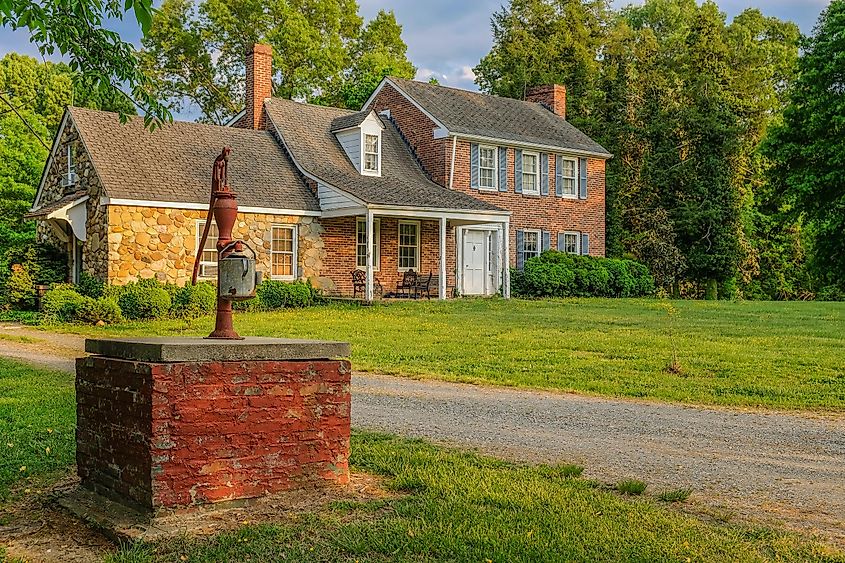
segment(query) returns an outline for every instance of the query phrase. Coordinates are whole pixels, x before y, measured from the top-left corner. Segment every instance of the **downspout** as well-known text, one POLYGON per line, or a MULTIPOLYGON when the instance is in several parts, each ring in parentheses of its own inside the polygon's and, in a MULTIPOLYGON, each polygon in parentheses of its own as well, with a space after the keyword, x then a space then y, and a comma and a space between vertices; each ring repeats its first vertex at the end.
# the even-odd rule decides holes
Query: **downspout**
POLYGON ((454 165, 456 154, 456 146, 457 136, 453 135, 452 137, 453 141, 452 146, 452 152, 450 166, 449 188, 453 190, 454 170, 454 165))

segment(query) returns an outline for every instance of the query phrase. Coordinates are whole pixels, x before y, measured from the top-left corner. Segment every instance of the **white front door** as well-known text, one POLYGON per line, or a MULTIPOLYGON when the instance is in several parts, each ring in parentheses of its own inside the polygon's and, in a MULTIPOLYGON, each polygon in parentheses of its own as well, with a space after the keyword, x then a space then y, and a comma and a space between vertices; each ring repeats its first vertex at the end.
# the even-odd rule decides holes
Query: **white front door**
POLYGON ((463 245, 462 254, 463 268, 462 275, 463 283, 462 294, 467 295, 486 295, 485 282, 487 278, 488 236, 487 231, 466 229, 463 234, 463 245))

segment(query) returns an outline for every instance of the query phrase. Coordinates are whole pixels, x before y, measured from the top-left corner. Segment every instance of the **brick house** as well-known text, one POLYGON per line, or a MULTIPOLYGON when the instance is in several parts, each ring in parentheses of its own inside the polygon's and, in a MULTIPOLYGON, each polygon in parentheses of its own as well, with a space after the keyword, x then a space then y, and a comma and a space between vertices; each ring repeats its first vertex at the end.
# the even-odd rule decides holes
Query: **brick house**
MULTIPOLYGON (((30 216, 38 221, 38 239, 68 248, 73 281, 84 271, 115 284, 151 277, 180 284, 189 280, 208 204, 211 164, 224 145, 232 148, 228 181, 238 195, 240 211, 234 234, 258 250, 260 268, 271 279, 307 279, 330 294, 352 294, 352 271, 366 271, 366 298, 392 292, 408 269, 436 278, 438 296, 509 294, 509 266, 521 268, 525 260, 548 248, 600 256, 604 254, 604 165, 609 153, 565 120, 566 90, 560 85, 530 89, 524 102, 402 79, 386 78, 359 112, 319 106, 271 97, 272 55, 268 47, 256 44, 247 55, 246 108, 225 127, 179 121, 149 132, 138 117, 121 124, 116 114, 77 108, 66 110, 46 165, 30 216)), ((215 237, 211 236, 201 257, 201 277, 215 277, 215 237)))

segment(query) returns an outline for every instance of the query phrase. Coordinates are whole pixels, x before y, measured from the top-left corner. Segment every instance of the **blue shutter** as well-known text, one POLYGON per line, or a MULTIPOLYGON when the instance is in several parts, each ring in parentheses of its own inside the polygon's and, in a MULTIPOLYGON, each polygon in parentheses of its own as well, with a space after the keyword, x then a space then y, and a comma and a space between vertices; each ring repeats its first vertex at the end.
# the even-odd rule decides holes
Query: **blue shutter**
POLYGON ((514 153, 515 157, 514 166, 514 173, 515 177, 514 179, 515 193, 522 193, 522 151, 519 149, 515 149, 514 153))
POLYGON ((555 190, 556 196, 561 197, 563 196, 562 173, 562 158, 560 155, 556 155, 555 180, 555 190))
POLYGON ((581 255, 589 255, 589 235, 586 233, 581 233, 581 255))
POLYGON ((540 153, 540 191, 541 195, 546 196, 549 194, 549 159, 547 153, 540 153))
POLYGON ((517 267, 518 270, 522 270, 524 267, 524 234, 523 230, 516 230, 516 247, 517 253, 516 257, 517 267))
POLYGON ((563 232, 559 232, 557 236, 557 250, 562 252, 565 246, 564 239, 564 234, 563 232))
POLYGON ((479 149, 478 144, 472 143, 470 147, 471 183, 470 187, 473 189, 478 189, 479 183, 479 149))
POLYGON ((508 173, 507 166, 507 147, 498 147, 499 170, 498 171, 498 190, 501 192, 508 192, 507 177, 508 173))
POLYGON ((582 200, 587 198, 587 158, 579 158, 580 178, 580 191, 579 196, 582 200))
POLYGON ((546 252, 544 251, 550 250, 550 232, 546 231, 542 231, 542 251, 546 252))

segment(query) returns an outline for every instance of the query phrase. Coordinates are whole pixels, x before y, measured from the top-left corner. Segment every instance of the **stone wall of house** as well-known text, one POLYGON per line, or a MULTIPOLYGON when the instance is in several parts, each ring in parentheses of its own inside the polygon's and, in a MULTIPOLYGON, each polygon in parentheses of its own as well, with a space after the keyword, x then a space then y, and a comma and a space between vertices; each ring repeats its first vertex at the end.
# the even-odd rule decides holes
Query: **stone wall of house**
MULTIPOLYGON (((207 211, 111 205, 109 209, 108 234, 108 278, 110 283, 121 285, 133 280, 153 278, 182 285, 190 281, 197 249, 197 221, 206 219, 207 211)), ((315 286, 328 289, 329 280, 320 277, 326 255, 322 235, 323 229, 316 218, 299 216, 239 213, 233 232, 234 238, 246 240, 258 253, 257 270, 264 272, 265 279, 270 277, 271 226, 276 225, 296 225, 298 246, 297 279, 310 279, 315 286)))
MULTIPOLYGON (((69 116, 67 124, 62 133, 56 153, 46 178, 38 204, 38 207, 57 201, 68 194, 83 190, 90 197, 86 203, 87 211, 87 239, 82 246, 82 270, 105 281, 108 271, 108 248, 105 242, 107 226, 106 207, 100 205, 102 194, 102 187, 93 165, 86 151, 75 126, 69 116), (68 171, 68 146, 72 147, 75 170, 80 179, 75 186, 61 187, 62 176, 68 171)), ((59 222, 59 227, 69 234, 69 242, 62 241, 47 221, 39 220, 37 227, 37 241, 66 249, 70 256, 74 239, 66 222, 59 222)))

